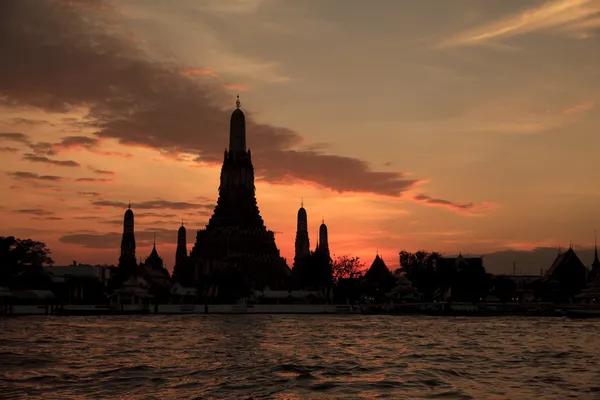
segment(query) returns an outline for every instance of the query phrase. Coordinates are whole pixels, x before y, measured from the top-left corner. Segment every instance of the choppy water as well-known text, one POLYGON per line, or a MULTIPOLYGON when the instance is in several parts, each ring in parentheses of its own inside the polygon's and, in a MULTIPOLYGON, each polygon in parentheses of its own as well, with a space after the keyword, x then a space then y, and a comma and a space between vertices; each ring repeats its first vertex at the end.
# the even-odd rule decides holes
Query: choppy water
POLYGON ((600 399, 600 321, 575 321, 563 319, 485 318, 440 318, 397 316, 333 316, 189 315, 185 316, 29 317, 0 319, 0 399, 34 398, 53 399, 78 398, 180 399, 201 398, 230 399, 319 399, 384 398, 567 399, 600 399))

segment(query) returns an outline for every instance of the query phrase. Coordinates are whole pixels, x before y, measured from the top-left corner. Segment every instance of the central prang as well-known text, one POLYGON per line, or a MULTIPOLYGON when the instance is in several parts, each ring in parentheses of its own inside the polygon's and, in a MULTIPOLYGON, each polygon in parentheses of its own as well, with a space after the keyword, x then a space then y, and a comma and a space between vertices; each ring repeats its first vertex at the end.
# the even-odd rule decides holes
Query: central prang
POLYGON ((220 290, 221 296, 230 297, 243 296, 254 290, 261 290, 267 287, 274 289, 284 286, 290 270, 275 243, 274 233, 266 228, 258 208, 255 194, 254 173, 250 150, 246 148, 246 120, 238 97, 235 110, 231 114, 229 149, 224 151, 224 158, 220 178, 219 195, 217 204, 206 228, 197 232, 197 237, 192 252, 195 280, 207 289, 220 290))

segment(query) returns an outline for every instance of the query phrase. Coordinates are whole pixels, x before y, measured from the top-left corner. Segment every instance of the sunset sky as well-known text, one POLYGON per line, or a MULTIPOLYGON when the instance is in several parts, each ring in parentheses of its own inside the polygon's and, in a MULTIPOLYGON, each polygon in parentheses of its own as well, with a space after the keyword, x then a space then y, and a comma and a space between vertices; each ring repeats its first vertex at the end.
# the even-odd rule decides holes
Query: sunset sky
POLYGON ((595 230, 600 225, 600 0, 170 0, 1 0, 0 5, 0 188, 0 234, 45 241, 58 265, 72 263, 117 263, 123 215, 129 200, 136 216, 137 257, 148 256, 156 232, 157 248, 170 270, 174 263, 176 232, 183 218, 188 229, 189 251, 197 233, 207 222, 216 201, 221 161, 227 142, 229 117, 238 92, 248 121, 247 142, 253 153, 259 209, 283 254, 292 264, 297 210, 303 197, 313 249, 322 216, 328 224, 331 253, 357 255, 369 264, 378 250, 390 267, 396 266, 399 250, 433 249, 446 254, 489 254, 491 272, 509 272, 514 258, 530 273, 549 266, 558 246, 568 247, 571 240, 586 266, 590 264, 595 230))

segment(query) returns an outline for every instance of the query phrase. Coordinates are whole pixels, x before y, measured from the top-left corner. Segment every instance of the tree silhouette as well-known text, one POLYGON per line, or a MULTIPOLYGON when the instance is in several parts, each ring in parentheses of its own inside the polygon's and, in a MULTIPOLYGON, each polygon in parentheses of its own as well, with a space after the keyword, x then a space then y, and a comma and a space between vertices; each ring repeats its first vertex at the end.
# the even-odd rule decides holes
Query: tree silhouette
POLYGON ((332 264, 333 279, 336 284, 340 282, 341 279, 348 278, 357 278, 362 276, 365 263, 361 262, 359 257, 351 257, 347 255, 337 256, 333 261, 332 264))
POLYGON ((52 265, 54 262, 50 256, 51 252, 44 243, 28 239, 16 239, 12 236, 7 237, 0 237, 0 285, 19 284, 24 284, 29 281, 34 286, 47 286, 48 280, 43 271, 43 265, 52 265))

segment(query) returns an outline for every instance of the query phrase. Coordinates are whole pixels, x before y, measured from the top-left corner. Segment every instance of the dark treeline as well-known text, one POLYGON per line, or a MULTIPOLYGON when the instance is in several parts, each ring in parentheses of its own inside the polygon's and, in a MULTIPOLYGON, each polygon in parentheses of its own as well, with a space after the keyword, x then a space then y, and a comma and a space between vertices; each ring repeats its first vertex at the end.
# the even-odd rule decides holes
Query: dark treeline
MULTIPOLYGON (((427 301, 440 300, 470 302, 483 301, 489 294, 501 302, 516 301, 517 283, 508 276, 494 276, 487 273, 480 258, 443 258, 440 253, 422 250, 414 253, 403 251, 399 253, 399 267, 394 272, 388 269, 379 255, 368 269, 359 257, 344 255, 331 257, 327 254, 315 252, 293 268, 288 287, 292 290, 318 291, 327 293, 327 298, 338 303, 382 302, 392 297, 413 301, 427 301)), ((15 290, 55 290, 52 275, 44 270, 44 266, 51 266, 54 262, 51 257, 51 252, 43 242, 9 236, 0 238, 0 286, 15 290)), ((216 272, 211 278, 212 282, 220 288, 219 300, 229 300, 250 295, 252 291, 252 281, 239 275, 239 270, 225 269, 216 272)), ((565 287, 556 287, 556 283, 540 279, 535 281, 528 287, 536 301, 569 302, 581 288, 573 285, 565 287)), ((106 293, 91 293, 99 290, 103 292, 114 287, 114 282, 106 287, 86 282, 87 299, 102 299, 106 293)), ((172 281, 188 288, 194 277, 174 271, 172 281)), ((110 271, 113 278, 118 276, 118 269, 111 266, 110 271)), ((198 286, 199 294, 206 288, 198 286)))

